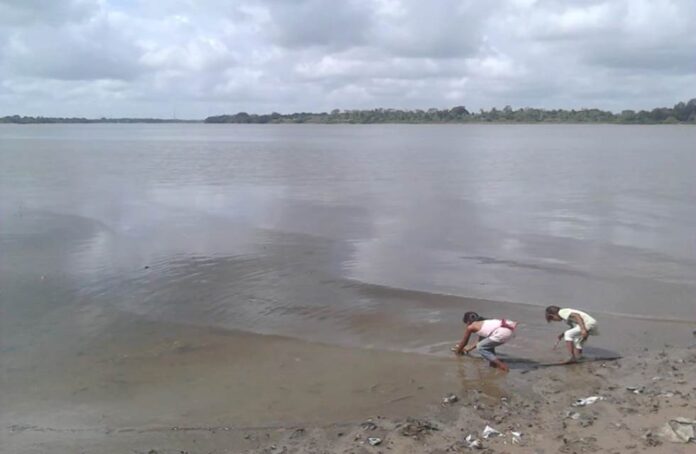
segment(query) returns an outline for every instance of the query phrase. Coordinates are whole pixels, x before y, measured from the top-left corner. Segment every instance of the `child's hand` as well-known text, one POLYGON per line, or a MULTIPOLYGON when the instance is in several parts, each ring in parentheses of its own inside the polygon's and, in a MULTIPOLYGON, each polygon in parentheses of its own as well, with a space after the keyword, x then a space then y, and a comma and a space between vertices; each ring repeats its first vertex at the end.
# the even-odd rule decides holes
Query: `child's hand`
POLYGON ((564 333, 560 333, 562 334, 559 334, 557 338, 559 341, 564 337, 564 333))

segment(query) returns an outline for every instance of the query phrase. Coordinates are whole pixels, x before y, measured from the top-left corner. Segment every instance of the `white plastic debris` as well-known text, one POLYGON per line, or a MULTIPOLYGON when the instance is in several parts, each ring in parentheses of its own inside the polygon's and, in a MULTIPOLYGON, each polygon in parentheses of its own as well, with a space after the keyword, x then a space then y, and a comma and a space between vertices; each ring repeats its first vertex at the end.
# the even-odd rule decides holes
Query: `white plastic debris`
POLYGON ((631 392, 635 394, 641 394, 643 391, 643 387, 633 386, 627 386, 626 389, 631 392))
POLYGON ((519 444, 521 443, 522 433, 520 432, 511 431, 512 439, 512 443, 515 444, 519 444))
POLYGON ((484 439, 489 439, 487 438, 500 436, 503 434, 490 426, 486 425, 482 432, 482 435, 484 439))
POLYGON ((467 444, 468 448, 475 449, 481 449, 484 447, 483 446, 480 440, 476 439, 472 434, 470 434, 466 437, 465 441, 467 444))
POLYGON ((377 437, 369 437, 367 440, 370 445, 372 446, 376 446, 382 443, 382 439, 377 437))
POLYGON ((668 391, 660 394, 657 396, 668 398, 673 397, 675 394, 672 392, 668 391))
POLYGON ((692 441, 696 441, 696 420, 687 418, 678 417, 669 420, 661 429, 659 434, 670 442, 679 443, 688 443, 692 441))
POLYGON ((376 429, 377 429, 378 426, 372 420, 371 418, 360 424, 361 429, 368 431, 372 431, 376 429))
POLYGON ((565 414, 565 417, 569 419, 578 420, 579 420, 581 416, 578 412, 568 410, 565 414))
POLYGON ((592 396, 585 398, 576 400, 572 405, 572 406, 577 407, 581 407, 594 404, 596 402, 602 400, 604 400, 604 397, 600 396, 592 396))
POLYGON ((448 393, 442 400, 442 405, 444 406, 448 406, 458 401, 459 399, 457 395, 452 393, 448 393))

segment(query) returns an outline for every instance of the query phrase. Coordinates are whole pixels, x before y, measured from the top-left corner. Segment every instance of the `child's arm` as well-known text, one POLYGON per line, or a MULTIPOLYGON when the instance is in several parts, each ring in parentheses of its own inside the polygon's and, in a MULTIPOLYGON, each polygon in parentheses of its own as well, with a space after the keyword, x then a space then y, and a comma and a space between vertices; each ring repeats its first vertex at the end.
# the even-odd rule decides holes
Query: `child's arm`
POLYGON ((578 314, 574 312, 570 314, 569 318, 577 323, 580 327, 583 338, 587 338, 588 336, 588 331, 586 327, 585 323, 582 317, 578 314))
POLYGON ((466 347, 468 343, 472 333, 476 332, 478 330, 472 324, 468 325, 465 331, 464 337, 457 347, 456 354, 461 355, 470 351, 475 347, 473 345, 470 349, 466 347))

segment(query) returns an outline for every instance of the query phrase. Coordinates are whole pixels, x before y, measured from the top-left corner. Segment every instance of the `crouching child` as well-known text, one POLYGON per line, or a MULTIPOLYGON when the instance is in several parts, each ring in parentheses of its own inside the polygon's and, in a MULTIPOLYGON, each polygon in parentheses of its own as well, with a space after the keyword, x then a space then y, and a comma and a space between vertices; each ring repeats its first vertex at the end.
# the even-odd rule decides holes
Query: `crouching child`
POLYGON ((467 326, 462 341, 453 348, 454 352, 458 355, 466 354, 475 349, 484 359, 488 360, 491 367, 496 367, 505 372, 509 371, 509 367, 497 357, 495 348, 505 343, 512 338, 517 322, 504 319, 486 319, 473 312, 468 312, 464 314, 463 323, 467 326), (477 335, 480 340, 476 343, 468 344, 470 339, 473 334, 477 335))
POLYGON ((582 358, 584 344, 590 335, 598 335, 597 322, 593 317, 582 311, 576 309, 566 308, 561 308, 557 306, 548 306, 545 311, 545 317, 547 322, 556 321, 565 321, 570 328, 559 335, 558 340, 564 339, 570 354, 569 363, 576 362, 582 358))

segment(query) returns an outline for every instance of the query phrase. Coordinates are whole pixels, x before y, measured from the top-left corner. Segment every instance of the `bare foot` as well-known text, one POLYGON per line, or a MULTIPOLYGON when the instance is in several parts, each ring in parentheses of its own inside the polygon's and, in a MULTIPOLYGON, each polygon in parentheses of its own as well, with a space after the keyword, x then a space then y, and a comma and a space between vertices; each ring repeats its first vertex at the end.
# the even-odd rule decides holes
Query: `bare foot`
POLYGON ((509 367, 504 363, 501 361, 496 361, 494 362, 489 362, 489 366, 492 367, 497 368, 504 372, 508 372, 509 371, 509 367))

